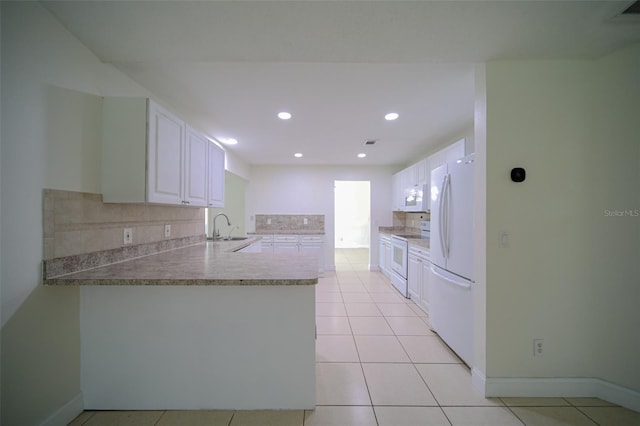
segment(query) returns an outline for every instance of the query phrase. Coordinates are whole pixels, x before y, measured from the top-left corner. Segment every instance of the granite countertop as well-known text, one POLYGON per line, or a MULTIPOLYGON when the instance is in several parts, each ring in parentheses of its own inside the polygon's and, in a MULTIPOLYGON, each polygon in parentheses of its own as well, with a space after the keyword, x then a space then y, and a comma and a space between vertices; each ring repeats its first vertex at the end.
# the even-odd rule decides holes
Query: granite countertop
POLYGON ((418 246, 422 248, 430 249, 430 239, 428 238, 422 238, 418 239, 418 238, 415 239, 411 238, 413 239, 408 239, 408 245, 411 246, 411 245, 418 246))
POLYGON ((326 233, 322 230, 269 230, 265 231, 248 232, 247 235, 323 235, 326 233))
POLYGON ((262 239, 260 237, 250 237, 246 240, 238 241, 211 241, 120 262, 83 271, 50 278, 44 281, 44 285, 223 285, 227 286, 258 285, 312 285, 318 283, 318 268, 315 256, 307 253, 240 253, 234 252, 262 239))

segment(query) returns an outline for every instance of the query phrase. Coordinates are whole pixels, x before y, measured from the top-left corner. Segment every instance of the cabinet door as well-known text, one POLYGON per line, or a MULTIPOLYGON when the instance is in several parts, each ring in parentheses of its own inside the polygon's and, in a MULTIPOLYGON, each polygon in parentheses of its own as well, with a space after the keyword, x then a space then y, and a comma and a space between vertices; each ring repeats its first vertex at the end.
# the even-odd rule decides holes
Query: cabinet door
POLYGON ((206 185, 207 171, 207 150, 210 143, 206 137, 193 129, 187 126, 185 174, 185 195, 184 204, 203 207, 207 205, 207 189, 206 185))
POLYGON ((403 203, 404 189, 402 186, 402 175, 400 171, 392 176, 392 211, 398 211, 402 210, 403 203))
POLYGON ((424 159, 416 164, 417 170, 417 182, 418 186, 428 185, 429 181, 430 170, 428 164, 428 159, 424 159))
POLYGON ((421 291, 420 300, 418 304, 428 315, 430 311, 430 276, 431 278, 430 270, 431 262, 426 260, 422 262, 422 276, 421 291))
POLYGON ((379 257, 379 267, 381 272, 385 273, 386 268, 384 252, 385 248, 384 240, 381 238, 379 238, 379 249, 378 253, 379 257))
POLYGON ((408 274, 407 279, 409 296, 412 300, 416 301, 420 301, 422 278, 422 263, 420 259, 415 256, 409 255, 408 258, 408 274))
POLYGON ((183 195, 184 183, 183 179, 185 162, 183 157, 185 138, 185 123, 161 107, 149 101, 147 165, 147 201, 155 203, 181 204, 184 199, 183 195))
POLYGON ((311 253, 317 256, 318 263, 318 271, 323 273, 324 269, 323 253, 324 249, 323 244, 313 243, 307 244, 301 244, 299 248, 300 252, 311 253))
POLYGON ((295 253, 299 252, 299 244, 297 243, 275 243, 274 246, 274 252, 279 253, 295 253))
POLYGON ((391 263, 392 251, 390 242, 387 243, 385 243, 385 248, 384 252, 385 258, 386 272, 385 276, 390 277, 391 273, 391 263))
POLYGON ((224 150, 211 141, 208 145, 208 174, 207 178, 208 188, 207 205, 210 207, 224 207, 225 179, 225 154, 224 150))

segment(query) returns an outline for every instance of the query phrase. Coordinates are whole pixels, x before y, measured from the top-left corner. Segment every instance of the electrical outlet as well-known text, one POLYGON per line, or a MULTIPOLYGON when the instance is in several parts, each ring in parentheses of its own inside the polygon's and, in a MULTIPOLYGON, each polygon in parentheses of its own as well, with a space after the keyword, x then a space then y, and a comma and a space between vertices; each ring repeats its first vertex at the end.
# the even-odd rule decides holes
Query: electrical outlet
POLYGON ((133 239, 132 230, 131 228, 125 228, 123 234, 123 244, 128 245, 128 244, 132 244, 133 239))
POLYGON ((304 225, 308 225, 308 218, 303 218, 303 223, 304 225))
POLYGON ((271 223, 271 218, 267 218, 267 225, 271 225, 272 221, 271 223))
POLYGON ((171 225, 169 224, 165 224, 164 229, 164 237, 166 238, 170 238, 171 234, 171 225))
POLYGON ((510 246, 510 235, 508 231, 501 231, 500 234, 499 243, 499 247, 502 248, 509 248, 510 246))
POLYGON ((544 346, 543 343, 543 339, 533 339, 533 348, 534 356, 538 357, 543 355, 544 346))

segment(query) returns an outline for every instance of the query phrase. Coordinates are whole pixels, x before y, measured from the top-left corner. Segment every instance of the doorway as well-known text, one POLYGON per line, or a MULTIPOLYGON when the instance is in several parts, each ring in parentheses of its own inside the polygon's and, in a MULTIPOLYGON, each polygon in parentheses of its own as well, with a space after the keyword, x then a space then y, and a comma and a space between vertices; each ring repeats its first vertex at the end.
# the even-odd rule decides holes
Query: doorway
POLYGON ((336 269, 368 269, 370 242, 370 181, 335 181, 334 210, 335 225, 334 240, 336 269))

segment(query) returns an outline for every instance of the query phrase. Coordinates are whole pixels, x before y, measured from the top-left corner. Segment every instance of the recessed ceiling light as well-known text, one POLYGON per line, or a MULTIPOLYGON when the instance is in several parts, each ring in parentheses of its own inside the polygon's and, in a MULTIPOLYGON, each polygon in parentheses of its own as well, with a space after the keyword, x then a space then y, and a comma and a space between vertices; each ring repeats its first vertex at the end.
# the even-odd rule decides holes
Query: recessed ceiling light
POLYGON ((294 157, 299 158, 303 157, 303 154, 301 153, 296 153, 295 152, 294 157))
POLYGON ((220 142, 227 145, 236 145, 238 142, 235 138, 221 137, 216 139, 220 142))
POLYGON ((394 112, 393 112, 385 115, 385 119, 389 121, 391 121, 396 120, 399 116, 399 114, 394 112))
POLYGON ((292 116, 292 114, 288 112, 284 111, 282 112, 280 112, 277 114, 278 118, 282 119, 283 120, 289 120, 292 116))
POLYGON ((359 158, 365 158, 366 156, 366 154, 364 153, 360 153, 356 156, 359 158))

